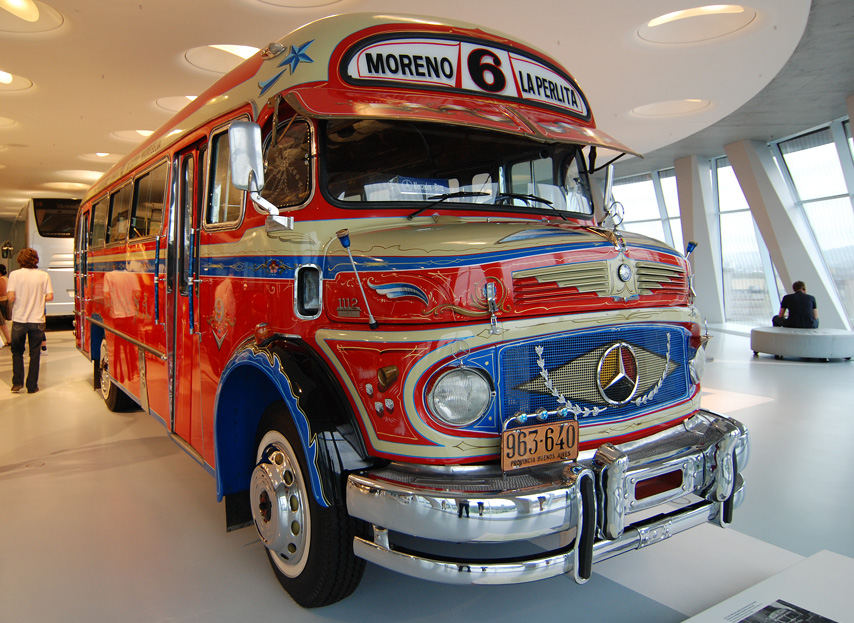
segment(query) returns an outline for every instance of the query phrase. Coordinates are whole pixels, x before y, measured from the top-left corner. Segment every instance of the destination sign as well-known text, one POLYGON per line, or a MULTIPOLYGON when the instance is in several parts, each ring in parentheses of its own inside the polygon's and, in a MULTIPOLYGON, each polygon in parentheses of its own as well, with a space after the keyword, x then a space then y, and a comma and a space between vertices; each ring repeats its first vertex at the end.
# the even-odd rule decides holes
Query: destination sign
POLYGON ((540 59, 515 51, 465 40, 457 41, 447 39, 420 37, 406 37, 374 41, 352 52, 343 70, 348 81, 358 83, 382 82, 442 90, 454 90, 516 99, 530 103, 543 104, 582 118, 590 117, 586 102, 580 91, 568 77, 540 59))

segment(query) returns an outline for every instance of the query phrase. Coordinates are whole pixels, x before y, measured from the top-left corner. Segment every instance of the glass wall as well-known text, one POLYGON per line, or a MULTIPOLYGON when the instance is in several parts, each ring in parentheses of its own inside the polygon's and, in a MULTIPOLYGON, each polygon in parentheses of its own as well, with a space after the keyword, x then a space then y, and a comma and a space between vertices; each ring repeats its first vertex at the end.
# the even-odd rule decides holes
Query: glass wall
POLYGON ((768 254, 756 227, 751 213, 729 160, 725 157, 715 160, 714 175, 714 185, 720 222, 724 301, 725 318, 729 322, 768 323, 777 303, 770 295, 767 267, 769 267, 768 254))
MULTIPOLYGON (((850 127, 848 123, 837 122, 816 131, 776 143, 775 146, 783 163, 783 173, 787 176, 796 198, 798 206, 803 210, 822 255, 822 259, 832 277, 843 305, 850 321, 854 324, 854 204, 852 200, 852 188, 854 180, 846 180, 843 158, 851 158, 854 151, 850 136, 850 127)), ((851 170, 851 162, 844 162, 851 170)))
MULTIPOLYGON (((798 136, 769 143, 769 148, 800 209, 821 253, 823 262, 832 278, 850 322, 854 325, 854 143, 849 119, 832 121, 825 126, 798 136)), ((778 308, 780 298, 792 284, 781 283, 728 158, 718 158, 712 162, 712 185, 720 229, 723 292, 725 317, 728 322, 766 324, 778 308)), ((680 250, 684 250, 675 169, 667 169, 615 180, 613 192, 615 199, 624 205, 625 213, 622 229, 647 235, 666 242, 680 250)))
POLYGON ((623 205, 625 211, 624 220, 620 228, 626 231, 642 234, 665 242, 681 250, 682 246, 681 224, 679 220, 679 210, 676 186, 675 171, 671 169, 665 172, 658 172, 628 177, 615 181, 613 189, 614 199, 623 205))

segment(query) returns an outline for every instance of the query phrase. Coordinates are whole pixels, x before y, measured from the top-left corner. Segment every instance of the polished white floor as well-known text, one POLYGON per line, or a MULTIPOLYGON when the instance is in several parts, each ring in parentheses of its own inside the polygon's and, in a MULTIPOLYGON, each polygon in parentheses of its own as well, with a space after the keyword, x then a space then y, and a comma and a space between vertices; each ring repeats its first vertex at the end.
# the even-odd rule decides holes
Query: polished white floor
POLYGON ((369 565, 362 584, 349 599, 324 609, 302 610, 279 588, 252 529, 224 532, 224 508, 216 502, 213 478, 169 440, 160 424, 142 412, 110 413, 91 386, 91 365, 75 350, 69 330, 48 333, 49 353, 43 360, 39 394, 10 394, 11 361, 8 349, 0 350, 0 622, 82 622, 389 621, 491 621, 678 622, 824 549, 854 557, 854 494, 849 477, 854 471, 854 363, 753 358, 747 336, 718 331, 710 349, 714 359, 707 365, 704 405, 741 419, 752 430, 752 458, 746 472, 747 496, 730 529, 704 526, 657 545, 598 564, 592 579, 582 587, 565 578, 507 587, 454 587, 415 580, 369 565))

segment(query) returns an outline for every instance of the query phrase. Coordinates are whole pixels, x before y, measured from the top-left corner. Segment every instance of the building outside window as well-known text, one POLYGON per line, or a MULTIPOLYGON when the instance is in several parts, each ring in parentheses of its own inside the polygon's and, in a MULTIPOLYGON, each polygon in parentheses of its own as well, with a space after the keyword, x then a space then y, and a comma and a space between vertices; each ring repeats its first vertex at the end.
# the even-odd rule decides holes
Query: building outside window
POLYGON ((769 284, 775 283, 771 273, 769 254, 759 234, 747 203, 729 160, 725 157, 715 160, 713 187, 715 191, 720 222, 720 228, 724 307, 726 321, 740 323, 768 323, 777 303, 769 293, 769 284))
POLYGON ((666 172, 656 172, 628 177, 616 181, 613 189, 614 199, 623 205, 625 211, 624 220, 620 228, 626 231, 645 235, 663 241, 679 250, 683 249, 676 184, 675 172, 671 169, 666 172))
POLYGON ((775 146, 784 165, 782 169, 789 182, 798 206, 803 210, 826 266, 833 280, 849 320, 854 324, 854 204, 851 199, 854 186, 854 167, 851 159, 854 152, 850 131, 850 124, 837 121, 822 129, 790 139, 778 142, 775 146))

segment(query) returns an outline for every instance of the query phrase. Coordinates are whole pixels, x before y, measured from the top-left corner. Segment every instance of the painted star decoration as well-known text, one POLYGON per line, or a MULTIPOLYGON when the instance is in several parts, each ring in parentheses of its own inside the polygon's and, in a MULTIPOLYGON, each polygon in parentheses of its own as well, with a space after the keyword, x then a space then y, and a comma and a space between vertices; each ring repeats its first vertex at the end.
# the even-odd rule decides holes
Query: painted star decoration
POLYGON ((297 46, 291 45, 290 50, 279 66, 284 68, 271 79, 260 83, 261 91, 262 95, 289 69, 293 75, 300 63, 311 63, 315 61, 306 53, 306 49, 315 41, 311 40, 297 46))

